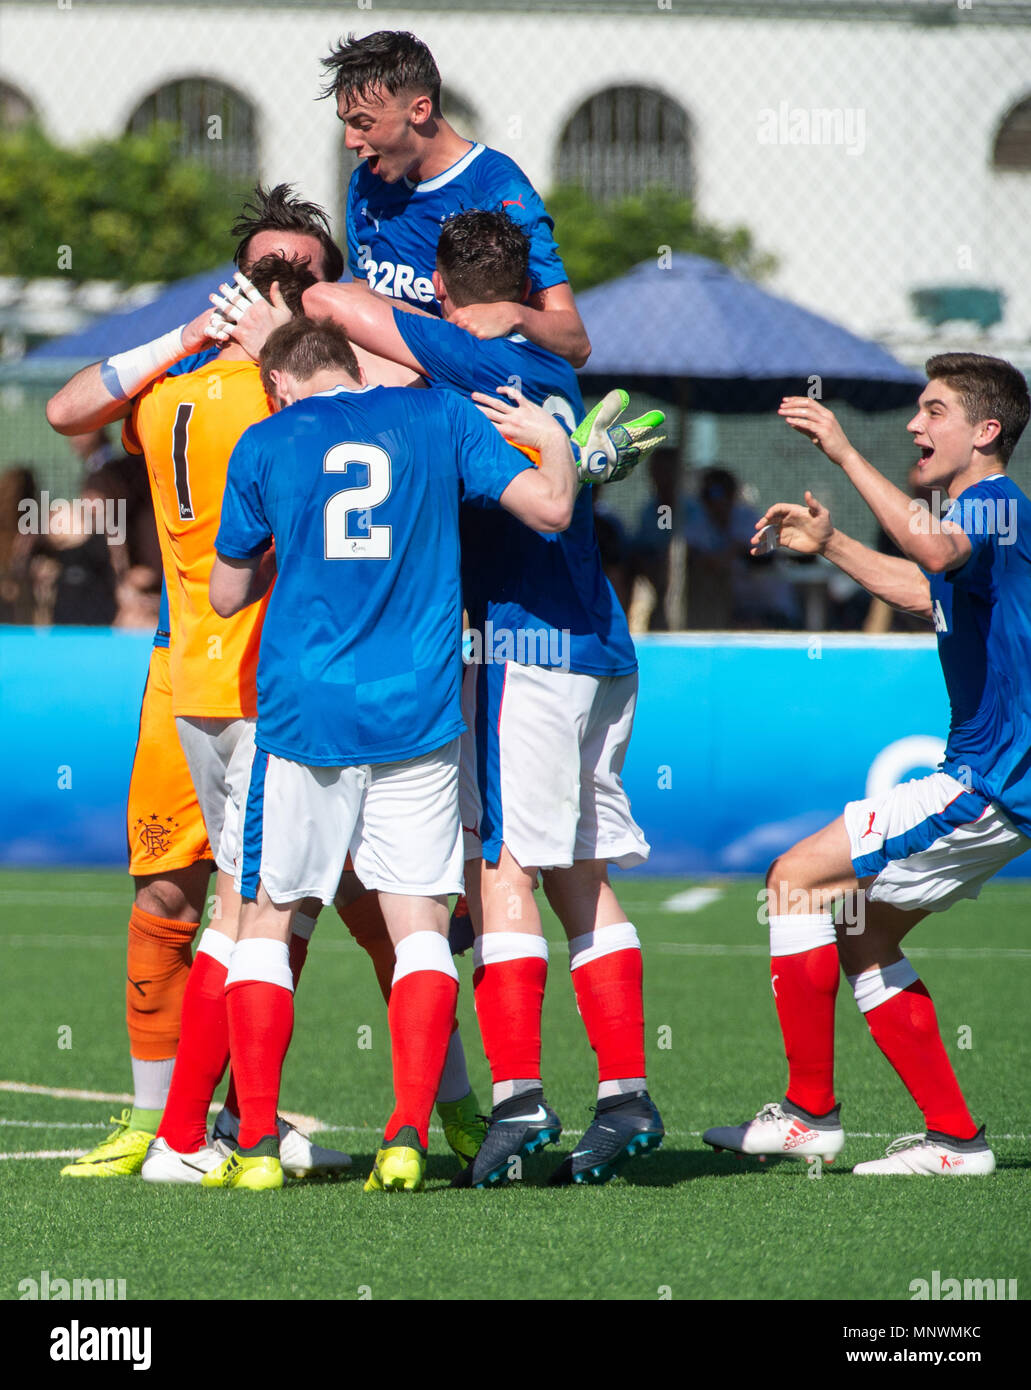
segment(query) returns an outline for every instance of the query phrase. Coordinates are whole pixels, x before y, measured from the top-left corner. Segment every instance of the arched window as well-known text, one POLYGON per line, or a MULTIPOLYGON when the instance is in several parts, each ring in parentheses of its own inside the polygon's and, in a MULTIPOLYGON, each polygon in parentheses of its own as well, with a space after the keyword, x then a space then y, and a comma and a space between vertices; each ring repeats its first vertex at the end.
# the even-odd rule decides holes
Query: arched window
POLYGON ((693 185, 689 115, 677 102, 652 89, 624 85, 599 92, 582 104, 568 121, 560 139, 557 161, 557 182, 580 185, 598 200, 617 199, 657 183, 688 195, 693 185))
POLYGON ((183 156, 200 160, 234 181, 251 181, 257 177, 259 166, 255 111, 246 98, 217 79, 187 78, 166 85, 150 95, 137 107, 128 124, 129 133, 145 133, 159 123, 173 124, 179 131, 179 149, 183 156))
POLYGON ((1031 97, 1027 97, 1013 107, 1003 120, 996 135, 992 156, 992 167, 1000 171, 1031 172, 1031 97))
POLYGON ((0 129, 7 131, 12 130, 37 118, 37 113, 28 98, 16 88, 6 82, 0 81, 0 129))

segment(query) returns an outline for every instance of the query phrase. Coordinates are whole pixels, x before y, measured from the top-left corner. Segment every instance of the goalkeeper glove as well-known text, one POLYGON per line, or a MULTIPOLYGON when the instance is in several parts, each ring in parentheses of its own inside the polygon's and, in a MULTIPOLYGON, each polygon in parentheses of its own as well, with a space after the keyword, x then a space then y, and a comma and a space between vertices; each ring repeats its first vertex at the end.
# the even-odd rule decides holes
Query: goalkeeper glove
POLYGON ((585 418, 570 437, 576 448, 578 481, 595 485, 622 480, 638 465, 643 455, 663 442, 667 437, 661 430, 666 417, 659 411, 652 411, 623 425, 615 423, 629 404, 629 394, 621 388, 609 392, 585 418))

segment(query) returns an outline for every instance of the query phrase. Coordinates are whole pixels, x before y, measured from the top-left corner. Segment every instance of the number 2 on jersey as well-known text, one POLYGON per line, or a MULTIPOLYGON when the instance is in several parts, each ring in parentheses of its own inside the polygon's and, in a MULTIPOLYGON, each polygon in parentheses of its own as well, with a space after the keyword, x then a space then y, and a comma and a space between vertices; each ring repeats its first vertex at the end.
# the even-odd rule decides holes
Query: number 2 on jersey
POLYGON ((390 456, 381 447, 360 443, 341 443, 329 450, 324 459, 323 470, 327 473, 346 473, 354 465, 362 465, 367 471, 368 481, 361 485, 349 487, 335 493, 327 500, 324 511, 325 559, 347 559, 356 558, 389 559, 391 554, 391 527, 387 525, 372 525, 370 515, 371 509, 385 501, 391 493, 392 485, 390 456), (362 534, 352 534, 349 527, 358 532, 359 527, 348 521, 352 514, 359 518, 362 534))

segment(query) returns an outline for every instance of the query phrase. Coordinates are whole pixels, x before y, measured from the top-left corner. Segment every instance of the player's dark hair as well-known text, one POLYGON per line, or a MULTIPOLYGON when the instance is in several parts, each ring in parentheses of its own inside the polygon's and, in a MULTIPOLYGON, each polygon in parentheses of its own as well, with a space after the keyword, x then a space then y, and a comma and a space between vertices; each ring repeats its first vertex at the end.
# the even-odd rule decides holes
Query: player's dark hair
POLYGON ((436 256, 437 268, 445 283, 449 297, 458 308, 468 304, 492 302, 520 302, 523 298, 528 269, 529 241, 525 233, 504 212, 474 210, 458 213, 444 223, 439 237, 436 256))
POLYGON ((1028 422, 1031 405, 1027 383, 1022 373, 1010 363, 1002 359, 973 353, 946 353, 931 357, 925 364, 928 379, 942 381, 959 395, 967 421, 972 425, 987 420, 998 420, 1001 428, 996 443, 996 451, 1002 464, 1007 463, 1028 422))
POLYGON ((287 258, 273 253, 261 258, 250 267, 247 273, 251 282, 265 298, 271 302, 271 284, 278 282, 281 294, 294 316, 303 314, 302 296, 304 291, 318 282, 310 270, 308 258, 287 258))
POLYGON ((358 39, 353 33, 340 40, 328 57, 321 60, 328 76, 320 96, 339 98, 343 95, 350 101, 370 98, 378 87, 394 97, 406 92, 423 93, 431 97, 435 117, 440 115, 440 74, 429 48, 410 32, 383 30, 358 39))
POLYGON ((305 317, 296 317, 288 323, 280 326, 269 335, 261 352, 259 363, 262 381, 270 397, 276 391, 270 375, 272 371, 285 371, 301 381, 307 381, 319 371, 341 369, 354 380, 358 380, 359 366, 349 339, 343 328, 329 319, 312 319, 305 317))
POLYGON ((327 282, 339 281, 344 269, 343 253, 332 238, 328 216, 320 206, 293 196, 293 185, 283 183, 270 188, 259 185, 254 189, 253 201, 244 205, 243 211, 231 228, 231 236, 240 238, 234 254, 234 263, 246 270, 248 247, 252 237, 263 231, 285 231, 311 236, 319 241, 323 249, 327 282))

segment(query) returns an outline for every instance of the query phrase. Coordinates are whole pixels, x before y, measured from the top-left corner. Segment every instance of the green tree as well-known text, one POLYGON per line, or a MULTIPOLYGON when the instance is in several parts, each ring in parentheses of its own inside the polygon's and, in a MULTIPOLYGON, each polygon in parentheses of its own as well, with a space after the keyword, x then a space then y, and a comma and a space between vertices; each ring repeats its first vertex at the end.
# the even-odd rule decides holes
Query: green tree
POLYGON ((5 230, 0 246, 0 273, 25 277, 67 275, 70 280, 109 279, 130 283, 152 280, 172 280, 208 269, 231 257, 232 247, 226 231, 237 213, 241 191, 200 163, 185 160, 176 152, 176 131, 170 127, 157 127, 147 135, 128 135, 71 149, 53 144, 38 127, 28 126, 0 135, 0 224, 5 230))
POLYGON ((657 257, 660 245, 701 255, 723 263, 756 281, 771 273, 776 264, 775 258, 756 249, 751 231, 744 227, 724 228, 700 219, 692 200, 659 185, 613 202, 597 203, 579 186, 565 185, 553 190, 546 201, 554 221, 561 254, 573 289, 580 291, 619 276, 639 262, 657 257))

